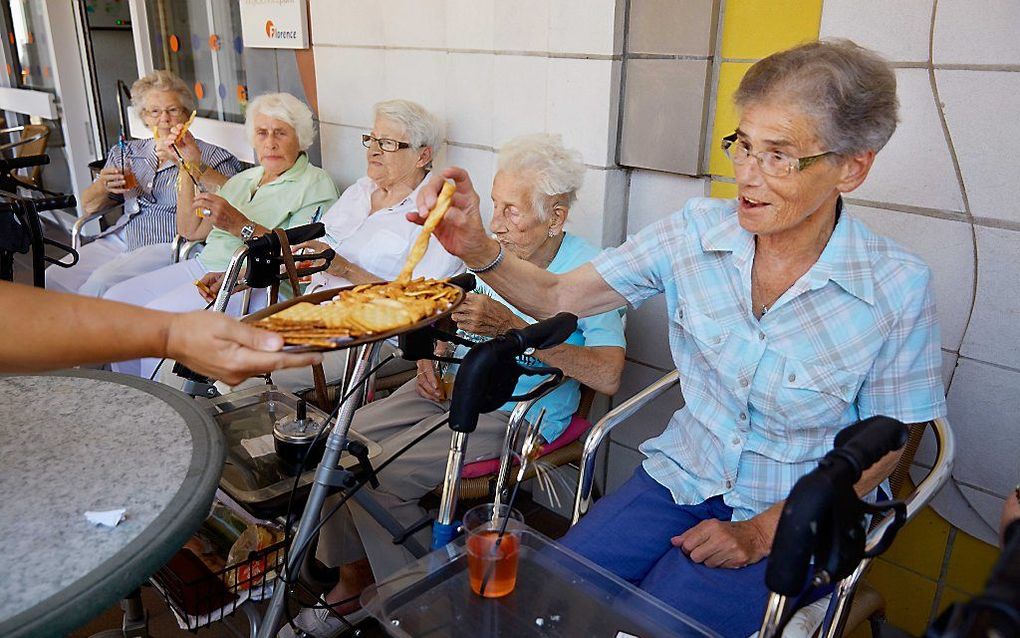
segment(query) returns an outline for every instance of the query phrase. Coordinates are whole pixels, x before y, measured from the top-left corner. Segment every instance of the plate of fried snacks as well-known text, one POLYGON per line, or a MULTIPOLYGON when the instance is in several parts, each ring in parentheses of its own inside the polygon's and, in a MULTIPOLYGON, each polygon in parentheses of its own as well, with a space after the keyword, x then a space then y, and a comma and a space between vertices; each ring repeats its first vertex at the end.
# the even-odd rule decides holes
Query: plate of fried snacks
POLYGON ((406 283, 369 284, 321 291, 279 303, 245 317, 244 322, 281 334, 287 351, 319 351, 360 345, 418 329, 449 315, 464 298, 463 290, 442 280, 417 279, 406 283))
POLYGON ((320 351, 353 346, 384 339, 421 328, 449 315, 464 298, 464 290, 443 280, 412 278, 414 268, 426 253, 430 234, 449 207, 454 185, 447 183, 410 251, 403 269, 396 280, 321 291, 279 303, 245 317, 244 322, 279 333, 284 337, 286 351, 320 351))

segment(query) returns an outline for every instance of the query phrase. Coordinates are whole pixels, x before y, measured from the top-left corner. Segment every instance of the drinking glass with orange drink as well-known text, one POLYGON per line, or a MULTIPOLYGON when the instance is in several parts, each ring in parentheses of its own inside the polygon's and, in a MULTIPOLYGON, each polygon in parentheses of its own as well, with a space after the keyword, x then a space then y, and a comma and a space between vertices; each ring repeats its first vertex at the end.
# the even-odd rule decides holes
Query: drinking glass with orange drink
POLYGON ((124 188, 128 190, 135 190, 138 186, 138 182, 136 177, 129 165, 124 165, 121 167, 121 171, 124 181, 124 188))
POLYGON ((516 583, 520 543, 520 534, 523 527, 523 518, 521 513, 504 505, 483 504, 470 509, 464 516, 463 523, 465 531, 470 585, 475 594, 488 598, 502 597, 512 592, 516 583), (505 521, 506 527, 502 540, 496 543, 505 521))

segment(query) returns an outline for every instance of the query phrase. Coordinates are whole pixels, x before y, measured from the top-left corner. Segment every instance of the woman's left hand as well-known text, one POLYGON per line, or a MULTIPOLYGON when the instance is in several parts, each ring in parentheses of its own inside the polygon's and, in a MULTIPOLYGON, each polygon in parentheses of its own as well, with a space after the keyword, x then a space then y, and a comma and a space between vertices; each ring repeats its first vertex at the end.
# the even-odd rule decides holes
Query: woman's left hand
POLYGON ((464 302, 451 314, 451 318, 455 321, 460 329, 480 336, 493 337, 503 334, 509 330, 525 323, 506 306, 485 295, 472 293, 465 296, 464 302))
POLYGON ((680 549, 694 562, 713 568, 740 568, 758 562, 767 556, 771 547, 771 538, 767 538, 760 526, 754 519, 738 522, 709 519, 701 522, 671 540, 672 545, 680 549))
POLYGON ((218 195, 209 193, 198 193, 193 199, 193 208, 197 210, 208 210, 210 220, 214 226, 236 236, 240 236, 240 230, 251 221, 224 198, 218 195))

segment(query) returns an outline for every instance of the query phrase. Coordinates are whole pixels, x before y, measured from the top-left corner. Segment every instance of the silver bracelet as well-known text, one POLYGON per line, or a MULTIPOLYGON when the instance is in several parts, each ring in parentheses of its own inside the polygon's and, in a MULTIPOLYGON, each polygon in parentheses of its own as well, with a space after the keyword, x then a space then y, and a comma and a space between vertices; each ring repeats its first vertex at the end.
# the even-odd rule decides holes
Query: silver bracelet
POLYGON ((493 270, 501 264, 504 258, 504 251, 502 243, 499 243, 499 252, 493 261, 484 267, 475 269, 468 267, 467 270, 472 273, 477 274, 481 274, 493 270))

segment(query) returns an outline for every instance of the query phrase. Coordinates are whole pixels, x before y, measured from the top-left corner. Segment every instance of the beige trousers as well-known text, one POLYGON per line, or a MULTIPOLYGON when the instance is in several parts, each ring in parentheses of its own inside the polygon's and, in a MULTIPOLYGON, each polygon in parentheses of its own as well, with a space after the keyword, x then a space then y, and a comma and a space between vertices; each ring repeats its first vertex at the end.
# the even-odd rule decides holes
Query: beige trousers
MULTIPOLYGON (((379 474, 380 488, 363 487, 362 491, 367 492, 403 526, 407 527, 422 519, 427 514, 418 501, 443 482, 452 431, 444 425, 408 450, 379 474)), ((413 560, 413 555, 401 546, 393 544, 391 535, 361 507, 351 499, 323 526, 318 543, 317 558, 328 566, 337 566, 367 557, 377 580, 384 579, 413 560)), ((382 446, 383 452, 372 461, 376 467, 416 437, 446 417, 450 402, 438 403, 420 396, 416 390, 416 380, 411 380, 388 397, 361 408, 354 414, 351 429, 382 446)), ((477 430, 469 435, 465 462, 495 458, 500 454, 509 417, 508 413, 495 412, 480 415, 477 430)), ((431 539, 431 526, 415 534, 415 538, 427 550, 431 539)), ((328 513, 340 498, 334 496, 326 500, 323 512, 328 513)))

